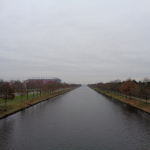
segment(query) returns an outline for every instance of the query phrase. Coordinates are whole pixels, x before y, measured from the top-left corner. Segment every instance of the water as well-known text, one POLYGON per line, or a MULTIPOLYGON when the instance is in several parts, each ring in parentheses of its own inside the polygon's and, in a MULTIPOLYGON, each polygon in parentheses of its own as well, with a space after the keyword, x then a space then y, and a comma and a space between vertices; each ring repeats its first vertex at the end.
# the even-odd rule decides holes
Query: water
POLYGON ((0 120, 0 150, 150 150, 150 115, 143 112, 127 105, 107 97, 103 96, 96 92, 85 86, 83 86, 75 90, 36 105, 25 110, 12 115, 4 119, 0 120))

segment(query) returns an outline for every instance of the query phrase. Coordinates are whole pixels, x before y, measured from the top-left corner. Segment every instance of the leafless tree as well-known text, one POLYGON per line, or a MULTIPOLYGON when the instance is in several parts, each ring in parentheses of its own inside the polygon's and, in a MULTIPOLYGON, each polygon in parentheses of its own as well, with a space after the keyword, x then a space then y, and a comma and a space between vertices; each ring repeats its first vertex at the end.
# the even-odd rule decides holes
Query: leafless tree
POLYGON ((9 82, 2 82, 0 86, 0 93, 2 94, 0 94, 3 100, 4 98, 5 102, 5 108, 7 111, 6 107, 8 98, 10 100, 14 99, 15 96, 13 87, 11 86, 9 82))

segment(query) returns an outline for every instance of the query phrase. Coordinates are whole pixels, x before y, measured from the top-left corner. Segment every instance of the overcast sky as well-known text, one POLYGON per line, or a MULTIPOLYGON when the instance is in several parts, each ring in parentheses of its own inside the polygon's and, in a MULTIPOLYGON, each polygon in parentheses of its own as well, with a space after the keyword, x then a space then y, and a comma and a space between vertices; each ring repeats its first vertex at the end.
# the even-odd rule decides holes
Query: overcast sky
POLYGON ((88 83, 105 82, 117 79, 125 80, 130 77, 133 79, 140 80, 150 75, 150 0, 0 0, 0 78, 6 80, 17 79, 24 80, 30 77, 58 77, 64 82, 87 84, 88 83))

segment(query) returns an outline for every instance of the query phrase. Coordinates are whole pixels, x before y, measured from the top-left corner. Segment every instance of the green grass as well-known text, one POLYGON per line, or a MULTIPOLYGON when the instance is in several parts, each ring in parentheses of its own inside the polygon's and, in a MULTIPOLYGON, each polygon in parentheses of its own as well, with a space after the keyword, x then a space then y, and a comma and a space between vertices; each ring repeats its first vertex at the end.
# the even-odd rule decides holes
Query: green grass
POLYGON ((0 105, 0 118, 6 117, 7 116, 11 114, 24 109, 31 106, 41 102, 48 99, 59 95, 70 91, 76 88, 71 88, 73 89, 62 90, 64 91, 58 91, 54 93, 51 93, 51 94, 47 92, 43 94, 37 98, 35 94, 34 100, 33 97, 32 99, 33 94, 30 94, 30 97, 27 101, 26 99, 21 102, 21 100, 17 101, 18 100, 12 100, 11 103, 7 103, 7 105, 6 109, 4 105, 0 105), (47 96, 46 94, 47 93, 47 96))
MULTIPOLYGON (((21 97, 23 102, 24 101, 27 100, 27 95, 23 95, 22 97, 19 95, 18 95, 16 96, 15 97, 13 100, 9 100, 8 98, 7 102, 13 102, 19 100, 21 101, 21 97)), ((40 94, 40 93, 37 94, 36 92, 35 94, 31 94, 28 95, 28 99, 32 98, 33 96, 34 95, 34 98, 40 97, 40 94)), ((46 95, 50 94, 48 93, 50 92, 43 92, 45 93, 41 93, 41 96, 46 95)), ((0 104, 5 103, 5 100, 4 99, 0 99, 0 104)))

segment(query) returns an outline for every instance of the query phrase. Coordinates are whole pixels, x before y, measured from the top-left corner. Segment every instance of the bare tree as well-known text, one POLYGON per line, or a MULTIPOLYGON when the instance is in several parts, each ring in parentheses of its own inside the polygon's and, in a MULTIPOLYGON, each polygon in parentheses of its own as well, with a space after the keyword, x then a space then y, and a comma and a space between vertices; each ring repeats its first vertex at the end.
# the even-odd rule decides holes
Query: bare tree
POLYGON ((150 79, 147 77, 146 76, 143 80, 143 85, 142 83, 143 87, 142 85, 143 91, 144 96, 145 98, 147 103, 147 99, 149 98, 150 92, 150 79))
POLYGON ((9 82, 3 82, 2 84, 1 82, 0 89, 1 96, 5 101, 5 108, 7 111, 6 107, 8 98, 9 99, 11 100, 14 99, 15 96, 13 87, 11 86, 9 82))

